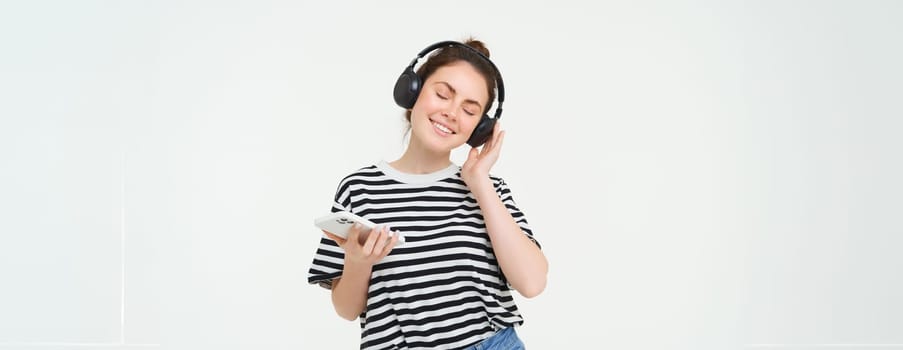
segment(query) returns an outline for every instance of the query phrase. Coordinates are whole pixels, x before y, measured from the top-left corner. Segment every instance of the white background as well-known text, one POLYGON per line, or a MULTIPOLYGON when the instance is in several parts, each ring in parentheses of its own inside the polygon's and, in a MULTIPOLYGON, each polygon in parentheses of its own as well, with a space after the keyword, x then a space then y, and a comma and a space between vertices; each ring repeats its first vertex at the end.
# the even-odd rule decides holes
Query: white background
POLYGON ((551 266, 547 290, 535 299, 517 299, 527 323, 518 331, 529 348, 669 349, 834 349, 903 348, 903 214, 903 105, 903 3, 896 1, 489 2, 273 1, 3 1, 0 14, 0 349, 353 349, 358 347, 359 327, 334 315, 328 292, 305 281, 319 236, 312 219, 328 210, 338 181, 347 173, 381 159, 394 160, 404 151, 402 114, 390 98, 394 80, 416 53, 433 42, 475 36, 487 43, 507 85, 507 101, 502 126, 508 132, 500 161, 492 172, 506 179, 543 245, 551 266))

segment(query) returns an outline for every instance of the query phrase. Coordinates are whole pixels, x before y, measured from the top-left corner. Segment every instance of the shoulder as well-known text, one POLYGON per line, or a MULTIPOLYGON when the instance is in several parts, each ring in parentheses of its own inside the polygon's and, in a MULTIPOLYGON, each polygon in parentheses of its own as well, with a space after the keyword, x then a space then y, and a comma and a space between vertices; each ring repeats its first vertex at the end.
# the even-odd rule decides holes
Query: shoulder
POLYGON ((500 193, 509 191, 508 186, 505 180, 501 176, 490 174, 489 176, 495 190, 500 193))
POLYGON ((376 165, 369 165, 357 169, 349 173, 343 177, 341 181, 344 182, 348 181, 352 179, 359 178, 364 177, 362 178, 378 176, 382 174, 376 165))
POLYGON ((385 174, 375 165, 369 165, 362 167, 355 170, 342 177, 339 183, 340 192, 346 190, 349 186, 362 185, 377 185, 385 180, 385 174))

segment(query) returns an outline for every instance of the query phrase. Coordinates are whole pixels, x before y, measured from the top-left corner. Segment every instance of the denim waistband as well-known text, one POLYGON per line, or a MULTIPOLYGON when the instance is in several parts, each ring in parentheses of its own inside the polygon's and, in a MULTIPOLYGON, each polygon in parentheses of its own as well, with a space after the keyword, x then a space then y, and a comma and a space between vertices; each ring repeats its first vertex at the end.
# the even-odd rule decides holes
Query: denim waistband
POLYGON ((516 334, 514 327, 509 327, 499 331, 495 334, 479 343, 465 349, 466 350, 524 350, 525 348, 523 344, 516 334))

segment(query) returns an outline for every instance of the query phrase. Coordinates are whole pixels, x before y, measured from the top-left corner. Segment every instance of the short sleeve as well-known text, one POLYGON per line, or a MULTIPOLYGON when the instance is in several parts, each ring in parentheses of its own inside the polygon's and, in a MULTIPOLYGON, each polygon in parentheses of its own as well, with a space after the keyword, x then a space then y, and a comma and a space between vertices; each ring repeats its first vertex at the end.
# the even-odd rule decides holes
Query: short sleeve
MULTIPOLYGON (((317 284, 326 289, 331 289, 333 280, 341 276, 343 271, 344 263, 344 251, 336 242, 321 233, 321 238, 308 273, 308 282, 311 284, 317 284)), ((350 194, 348 178, 339 183, 330 212, 351 211, 350 198, 350 194)))
POLYGON ((541 245, 535 237, 525 215, 518 207, 514 199, 513 195, 506 182, 502 178, 496 177, 492 177, 494 187, 502 202, 515 221, 520 227, 523 233, 537 245, 541 250, 541 245))

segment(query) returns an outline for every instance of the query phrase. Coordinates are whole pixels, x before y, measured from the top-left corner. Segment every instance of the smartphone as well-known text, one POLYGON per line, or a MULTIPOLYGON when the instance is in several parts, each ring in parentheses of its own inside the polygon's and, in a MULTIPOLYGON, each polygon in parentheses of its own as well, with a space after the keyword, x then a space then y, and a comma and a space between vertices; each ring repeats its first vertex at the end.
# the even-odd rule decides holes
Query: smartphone
MULTIPOLYGON (((362 226, 362 233, 367 234, 373 229, 378 226, 370 221, 348 211, 340 211, 325 215, 315 219, 314 224, 321 229, 347 239, 350 229, 355 222, 362 226)), ((399 236, 396 245, 401 245, 404 241, 404 236, 396 231, 399 236)))

